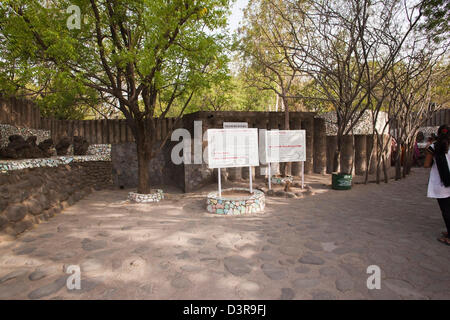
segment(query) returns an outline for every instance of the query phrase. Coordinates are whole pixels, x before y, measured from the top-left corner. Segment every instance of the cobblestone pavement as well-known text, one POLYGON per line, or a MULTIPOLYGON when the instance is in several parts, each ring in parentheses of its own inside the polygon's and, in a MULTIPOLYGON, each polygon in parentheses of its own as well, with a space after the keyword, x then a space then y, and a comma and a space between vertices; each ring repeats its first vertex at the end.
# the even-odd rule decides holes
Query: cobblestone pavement
POLYGON ((417 168, 407 179, 385 185, 357 185, 350 191, 327 191, 300 199, 269 198, 265 215, 234 217, 215 216, 207 213, 204 207, 205 199, 200 193, 193 195, 172 195, 159 205, 127 204, 125 191, 105 191, 95 192, 46 223, 40 225, 15 241, 0 245, 0 299, 450 299, 450 248, 435 240, 444 227, 437 202, 425 197, 428 171, 417 168), (81 290, 69 291, 66 287, 66 268, 70 265, 81 265, 81 290), (368 265, 377 265, 382 269, 381 290, 367 290, 368 265))

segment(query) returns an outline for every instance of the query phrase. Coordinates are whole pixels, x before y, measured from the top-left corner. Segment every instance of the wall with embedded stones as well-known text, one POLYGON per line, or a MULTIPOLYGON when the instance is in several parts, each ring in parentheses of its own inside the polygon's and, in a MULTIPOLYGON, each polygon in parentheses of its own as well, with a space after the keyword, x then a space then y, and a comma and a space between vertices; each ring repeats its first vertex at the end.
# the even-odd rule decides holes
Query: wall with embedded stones
POLYGON ((65 208, 72 205, 94 190, 112 187, 111 170, 111 161, 91 161, 89 162, 74 162, 56 167, 44 167, 9 171, 0 173, 0 241, 11 240, 35 225, 47 220, 59 213, 65 208))
MULTIPOLYGON (((373 128, 373 116, 370 110, 364 112, 358 121, 353 128, 350 134, 355 135, 372 135, 374 131, 373 128)), ((337 135, 338 126, 337 125, 337 117, 336 112, 332 111, 317 116, 325 120, 326 128, 326 136, 333 136, 337 135)), ((384 112, 380 112, 375 125, 379 133, 381 133, 386 125, 388 121, 388 115, 384 112)), ((389 133, 389 127, 387 126, 384 132, 387 134, 389 133)))
MULTIPOLYGON (((150 161, 149 168, 150 183, 152 187, 173 186, 181 189, 188 193, 193 192, 206 185, 213 182, 215 178, 214 171, 208 168, 207 164, 188 164, 174 165, 171 159, 171 154, 174 143, 168 142, 161 152, 154 158, 150 161)), ((136 188, 138 180, 138 170, 136 145, 133 141, 129 143, 113 144, 111 150, 112 172, 114 184, 121 188, 136 188)), ((154 149, 159 148, 159 144, 155 144, 154 149)))
POLYGON ((188 193, 190 192, 194 192, 200 188, 205 186, 216 181, 217 171, 209 168, 206 164, 189 164, 184 166, 184 191, 188 193))
MULTIPOLYGON (((115 185, 121 188, 136 188, 138 181, 138 166, 136 146, 135 142, 126 142, 128 143, 113 144, 111 150, 112 172, 113 180, 115 185)), ((153 187, 158 187, 164 185, 169 185, 183 188, 184 185, 182 173, 182 168, 176 166, 172 164, 171 157, 172 143, 167 143, 159 153, 150 161, 148 169, 149 170, 150 184, 153 187)), ((159 148, 160 144, 156 143, 154 145, 154 152, 159 148)))
POLYGON ((31 129, 24 127, 17 127, 12 125, 6 124, 0 124, 0 148, 8 146, 9 140, 9 136, 14 135, 18 135, 22 136, 25 140, 31 136, 36 136, 37 138, 36 144, 38 144, 51 137, 50 131, 46 130, 31 129))

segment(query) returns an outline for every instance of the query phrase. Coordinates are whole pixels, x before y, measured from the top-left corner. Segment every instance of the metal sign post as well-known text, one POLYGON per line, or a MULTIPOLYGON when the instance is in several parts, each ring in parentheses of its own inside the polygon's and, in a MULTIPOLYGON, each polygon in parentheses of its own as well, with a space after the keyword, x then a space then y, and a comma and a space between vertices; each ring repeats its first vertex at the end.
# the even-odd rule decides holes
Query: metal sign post
POLYGON ((302 163, 302 179, 301 177, 302 181, 302 189, 304 189, 304 172, 305 168, 304 170, 305 166, 304 167, 305 162, 304 161, 300 162, 302 163))
POLYGON ((253 167, 249 166, 249 183, 250 193, 253 193, 252 188, 252 168, 253 167))
POLYGON ((249 179, 250 193, 253 193, 253 189, 252 174, 252 168, 250 165, 249 170, 249 179))
POLYGON ((221 168, 218 168, 218 185, 219 197, 221 197, 221 189, 222 191, 221 184, 221 168))
POLYGON ((265 133, 265 140, 264 138, 265 144, 265 154, 268 167, 267 173, 268 175, 268 185, 270 191, 271 189, 271 163, 267 160, 269 159, 268 152, 268 144, 269 146, 268 139, 268 130, 265 130, 264 135, 265 133))

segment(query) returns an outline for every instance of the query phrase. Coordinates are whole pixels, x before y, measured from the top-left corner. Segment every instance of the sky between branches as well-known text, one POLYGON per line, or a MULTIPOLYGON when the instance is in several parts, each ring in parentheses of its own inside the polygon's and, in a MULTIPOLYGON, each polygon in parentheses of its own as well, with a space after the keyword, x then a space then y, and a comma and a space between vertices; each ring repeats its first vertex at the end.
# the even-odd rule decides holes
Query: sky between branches
POLYGON ((236 31, 238 27, 240 22, 242 21, 243 15, 243 11, 242 11, 247 5, 249 1, 250 0, 237 0, 234 4, 232 10, 231 16, 229 18, 229 27, 231 32, 232 32, 236 31))

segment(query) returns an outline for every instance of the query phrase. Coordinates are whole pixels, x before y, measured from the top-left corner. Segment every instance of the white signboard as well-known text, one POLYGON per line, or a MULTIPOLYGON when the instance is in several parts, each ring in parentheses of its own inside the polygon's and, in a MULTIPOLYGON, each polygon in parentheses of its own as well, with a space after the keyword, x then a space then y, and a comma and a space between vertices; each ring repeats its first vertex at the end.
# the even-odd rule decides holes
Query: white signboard
POLYGON ((260 155, 262 163, 294 162, 302 162, 306 161, 306 130, 270 130, 272 131, 263 130, 260 135, 260 155))
POLYGON ((223 168, 238 167, 257 166, 259 165, 258 142, 258 132, 256 128, 247 129, 244 128, 240 129, 210 129, 207 131, 208 141, 208 162, 209 168, 223 168))
POLYGON ((246 122, 224 122, 223 124, 223 128, 226 129, 244 128, 248 128, 248 123, 246 122))

